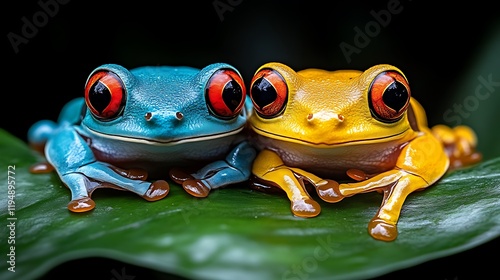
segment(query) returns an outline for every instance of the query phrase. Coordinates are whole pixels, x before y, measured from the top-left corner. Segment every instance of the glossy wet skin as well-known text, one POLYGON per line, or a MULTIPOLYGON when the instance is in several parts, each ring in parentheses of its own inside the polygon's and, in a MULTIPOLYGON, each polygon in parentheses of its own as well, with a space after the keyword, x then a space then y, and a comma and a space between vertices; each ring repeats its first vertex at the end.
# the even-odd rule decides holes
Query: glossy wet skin
MULTIPOLYGON (((231 79, 240 79, 232 68, 224 68, 222 64, 201 70, 188 67, 143 67, 130 70, 113 65, 109 67, 105 65, 95 70, 88 78, 86 92, 92 89, 95 77, 105 74, 100 79, 107 79, 108 88, 115 86, 115 99, 107 102, 124 105, 109 105, 100 113, 91 109, 87 111, 78 130, 81 134, 92 139, 92 146, 98 159, 128 167, 140 164, 152 174, 157 173, 154 167, 161 163, 165 163, 160 168, 164 172, 168 166, 185 166, 194 160, 207 161, 226 153, 233 143, 241 138, 240 133, 246 124, 247 112, 243 89, 239 96, 226 96, 227 101, 232 107, 226 105, 221 94, 222 87, 231 79), (117 111, 104 118, 98 115, 117 111), (121 82, 124 92, 119 91, 121 82), (215 105, 211 105, 210 96, 215 105), (211 82, 207 87, 207 80, 211 82), (206 90, 211 87, 211 91, 206 90)), ((87 108, 93 108, 91 98, 86 98, 87 108)), ((100 99, 93 99, 98 108, 100 99)))
MULTIPOLYGON (((327 71, 319 69, 307 69, 297 73, 284 65, 278 65, 279 71, 272 74, 264 73, 277 81, 283 77, 284 83, 276 82, 288 91, 285 107, 278 116, 271 117, 254 114, 250 120, 251 127, 258 135, 260 146, 279 152, 284 162, 291 166, 299 166, 323 175, 334 174, 340 177, 348 168, 359 168, 370 172, 379 172, 392 168, 400 151, 400 147, 416 136, 408 120, 408 116, 403 114, 394 120, 382 121, 374 118, 370 104, 369 89, 376 76, 381 85, 387 77, 379 74, 388 71, 400 71, 388 65, 371 68, 364 72, 351 70, 347 71, 327 71)), ((410 99, 401 101, 403 111, 410 99)), ((396 76, 406 84, 403 75, 396 76)))
MULTIPOLYGON (((111 102, 124 103, 124 105, 107 105, 111 107, 116 106, 117 108, 104 108, 104 112, 96 113, 89 109, 82 121, 82 125, 94 132, 113 137, 118 140, 133 142, 154 142, 161 144, 202 141, 211 138, 217 138, 236 133, 241 130, 246 121, 246 112, 242 111, 245 92, 241 91, 240 96, 234 97, 227 104, 236 103, 234 107, 230 108, 225 104, 220 106, 219 112, 211 109, 210 101, 206 100, 206 82, 215 74, 223 77, 215 77, 210 86, 219 88, 212 95, 218 94, 216 102, 224 103, 220 90, 223 85, 217 78, 227 81, 234 73, 216 67, 200 70, 187 67, 146 67, 136 68, 130 71, 116 66, 102 66, 91 74, 87 86, 87 91, 91 91, 93 78, 101 71, 113 71, 104 75, 115 74, 119 77, 108 77, 109 84, 121 82, 113 80, 118 79, 122 82, 125 92, 122 97, 113 95, 111 102), (106 118, 97 116, 114 110, 119 111, 106 118)), ((92 108, 91 98, 86 99, 88 107, 92 108)), ((120 95, 120 87, 116 86, 116 95, 120 95)))
POLYGON ((36 165, 30 170, 34 173, 43 173, 55 170, 63 182, 71 191, 72 199, 68 205, 69 210, 75 212, 87 212, 96 206, 90 196, 96 188, 113 188, 135 192, 149 201, 155 201, 167 196, 170 186, 164 179, 169 177, 183 186, 188 193, 198 196, 206 196, 211 189, 247 180, 250 172, 250 165, 255 153, 241 133, 246 124, 250 103, 242 77, 234 67, 224 63, 215 63, 200 69, 188 67, 158 66, 146 66, 129 70, 117 64, 104 64, 91 72, 85 84, 83 97, 72 100, 63 107, 57 123, 47 120, 36 122, 27 133, 30 144, 35 147, 44 147, 43 151, 48 163, 36 165), (178 171, 171 173, 173 168, 193 168, 196 172, 191 174, 178 171), (148 178, 160 179, 149 183, 148 178))
POLYGON ((436 182, 449 169, 451 157, 456 162, 474 163, 481 159, 475 151, 476 140, 474 132, 466 127, 448 128, 444 126, 428 129, 424 108, 412 97, 408 81, 402 71, 394 66, 385 64, 373 66, 364 71, 349 70, 329 71, 318 69, 308 69, 297 72, 282 63, 267 63, 257 69, 251 83, 249 91, 255 110, 249 120, 254 140, 260 151, 253 165, 252 171, 258 188, 275 187, 284 190, 290 200, 292 213, 300 217, 314 217, 320 213, 321 206, 308 195, 306 185, 312 185, 320 198, 327 202, 334 203, 352 195, 373 191, 384 193, 383 202, 374 218, 369 223, 368 230, 371 236, 378 240, 391 241, 397 237, 397 223, 405 198, 412 192, 426 188, 436 182), (452 150, 452 154, 443 144, 445 139, 452 150), (335 180, 346 182, 339 184, 335 180))
MULTIPOLYGON (((375 77, 385 71, 397 71, 396 68, 388 66, 369 69, 365 72, 357 71, 337 71, 329 72, 324 70, 312 69, 300 71, 298 75, 282 65, 279 73, 268 74, 272 77, 281 74, 288 91, 287 102, 281 114, 273 117, 265 116, 261 118, 257 115, 253 116, 250 122, 259 134, 275 139, 298 143, 302 145, 338 147, 344 145, 361 145, 368 143, 384 142, 400 138, 405 133, 411 133, 411 128, 405 114, 395 120, 388 122, 380 121, 373 117, 370 107, 368 91, 375 77)), ((401 101, 403 110, 409 100, 403 97, 401 101)), ((269 104, 263 107, 273 106, 275 104, 269 104)), ((383 80, 384 76, 378 79, 383 80)))

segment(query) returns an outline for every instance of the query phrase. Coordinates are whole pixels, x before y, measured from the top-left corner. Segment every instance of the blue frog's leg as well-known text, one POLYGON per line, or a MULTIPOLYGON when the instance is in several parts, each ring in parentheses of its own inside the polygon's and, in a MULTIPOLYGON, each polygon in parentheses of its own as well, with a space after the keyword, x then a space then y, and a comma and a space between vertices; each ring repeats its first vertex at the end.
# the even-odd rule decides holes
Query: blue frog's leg
POLYGON ((109 164, 97 161, 94 156, 93 152, 81 136, 74 130, 72 126, 68 126, 59 129, 57 133, 46 143, 45 154, 47 159, 56 170, 64 184, 71 190, 72 200, 68 206, 71 211, 79 212, 91 210, 94 206, 90 197, 94 189, 101 187, 108 187, 131 191, 150 201, 154 201, 163 198, 168 194, 169 188, 168 183, 162 180, 151 183, 147 181, 130 179, 117 173, 114 167, 109 164), (89 204, 90 209, 81 206, 83 201, 84 204, 89 204))
POLYGON ((119 174, 115 170, 111 165, 96 160, 92 151, 85 141, 75 130, 71 125, 65 125, 57 130, 47 142, 45 146, 45 155, 50 164, 55 168, 61 180, 71 190, 72 200, 68 205, 68 209, 74 212, 81 212, 93 209, 95 205, 90 197, 93 191, 97 188, 114 188, 131 191, 150 201, 158 200, 164 197, 168 194, 169 188, 168 183, 162 180, 151 183, 147 181, 130 179, 119 174))
POLYGON ((70 101, 64 105, 58 117, 57 123, 51 120, 41 120, 35 123, 28 129, 27 138, 29 145, 34 149, 42 153, 43 153, 46 142, 57 132, 58 128, 65 127, 65 126, 77 124, 81 121, 83 109, 85 105, 84 98, 80 97, 81 98, 76 98, 70 101))
POLYGON ((190 174, 187 174, 178 169, 172 169, 170 172, 170 177, 176 182, 183 185, 181 186, 190 194, 196 197, 207 197, 211 189, 214 189, 228 185, 245 181, 250 177, 252 163, 256 155, 256 150, 247 141, 243 141, 233 148, 230 153, 226 156, 225 160, 216 161, 205 166, 194 173, 190 174))
POLYGON ((81 121, 85 104, 83 98, 76 98, 67 103, 60 112, 57 123, 49 120, 42 120, 32 125, 28 131, 28 141, 31 146, 45 155, 49 163, 37 163, 29 169, 33 173, 46 173, 56 170, 61 180, 71 191, 72 199, 67 208, 74 212, 84 212, 94 208, 95 204, 90 197, 95 188, 113 188, 131 191, 140 195, 147 200, 154 201, 163 198, 168 194, 169 188, 168 183, 162 180, 151 183, 144 181, 147 175, 143 170, 125 170, 96 160, 92 151, 85 141, 74 129, 74 125, 78 125, 81 121))

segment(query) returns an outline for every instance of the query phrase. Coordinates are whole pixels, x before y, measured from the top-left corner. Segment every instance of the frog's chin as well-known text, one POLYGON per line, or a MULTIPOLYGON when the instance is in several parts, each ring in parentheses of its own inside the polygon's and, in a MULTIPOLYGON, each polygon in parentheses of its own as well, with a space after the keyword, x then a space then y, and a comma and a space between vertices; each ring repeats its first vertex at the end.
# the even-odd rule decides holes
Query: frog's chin
POLYGON ((263 137, 276 140, 281 141, 299 144, 307 146, 311 146, 320 148, 323 147, 327 148, 332 147, 343 146, 358 145, 369 144, 382 143, 386 142, 399 140, 403 141, 407 141, 416 136, 410 128, 406 129, 397 133, 386 135, 380 137, 372 138, 355 139, 323 142, 319 141, 314 141, 307 139, 302 139, 294 137, 287 136, 275 134, 258 128, 252 125, 252 130, 257 134, 263 137))
POLYGON ((108 134, 96 131, 86 126, 82 126, 83 130, 80 131, 82 135, 86 135, 88 137, 97 137, 104 138, 110 140, 141 144, 163 146, 170 146, 188 143, 208 141, 232 136, 236 135, 242 131, 245 127, 240 127, 230 131, 226 131, 221 133, 216 133, 212 134, 189 137, 179 138, 154 138, 126 136, 113 134, 108 134))

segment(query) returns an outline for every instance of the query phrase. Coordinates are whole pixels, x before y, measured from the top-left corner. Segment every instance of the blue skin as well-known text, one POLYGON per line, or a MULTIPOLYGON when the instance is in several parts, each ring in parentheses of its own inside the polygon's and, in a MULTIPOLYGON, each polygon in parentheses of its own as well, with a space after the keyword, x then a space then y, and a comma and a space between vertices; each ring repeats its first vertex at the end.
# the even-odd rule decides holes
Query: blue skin
MULTIPOLYGON (((256 154, 255 150, 245 139, 245 126, 251 107, 251 101, 245 94, 243 82, 236 69, 225 63, 216 63, 201 69, 188 67, 148 66, 130 70, 115 64, 102 65, 94 70, 86 81, 92 85, 91 77, 103 69, 117 75, 124 89, 123 109, 111 110, 116 115, 108 119, 99 116, 101 109, 92 111, 83 97, 72 100, 63 107, 57 123, 47 120, 38 121, 28 130, 28 142, 35 147, 42 147, 48 164, 41 164, 31 171, 36 173, 49 172, 55 169, 63 183, 70 189, 72 197, 67 209, 76 212, 84 212, 95 208, 95 203, 90 197, 95 188, 114 188, 134 192, 149 201, 160 200, 168 194, 169 186, 165 180, 147 181, 147 177, 164 178, 168 176, 193 196, 204 197, 213 189, 247 180, 250 175, 252 162, 256 154), (233 79, 232 87, 226 88, 232 98, 241 105, 230 115, 218 116, 217 110, 225 105, 208 106, 206 94, 210 82, 222 69, 231 72, 234 77, 239 77, 240 94, 232 95, 234 89, 238 89, 233 79), (191 173, 182 169, 195 168, 191 173), (239 102, 237 96, 242 96, 239 102)), ((215 97, 222 96, 214 86, 215 97)))

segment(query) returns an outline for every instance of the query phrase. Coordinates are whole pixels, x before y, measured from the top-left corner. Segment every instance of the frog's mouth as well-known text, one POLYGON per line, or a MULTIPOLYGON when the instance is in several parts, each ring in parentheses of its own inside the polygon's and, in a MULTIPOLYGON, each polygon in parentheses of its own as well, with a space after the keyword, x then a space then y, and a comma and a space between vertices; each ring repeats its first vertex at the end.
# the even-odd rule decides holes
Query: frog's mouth
MULTIPOLYGON (((197 136, 181 138, 161 139, 144 138, 138 137, 118 135, 112 134, 108 134, 96 131, 86 126, 81 126, 88 132, 94 136, 116 141, 120 141, 124 142, 144 144, 149 145, 166 146, 170 146, 188 143, 208 141, 227 137, 238 134, 243 131, 244 127, 240 127, 233 130, 222 132, 224 133, 219 133, 197 136)), ((78 133, 87 138, 89 137, 88 133, 80 132, 78 133)))
POLYGON ((346 146, 353 145, 372 144, 379 143, 383 143, 395 140, 399 140, 408 141, 417 135, 409 133, 411 130, 408 128, 397 133, 375 138, 354 139, 346 141, 330 142, 316 142, 308 140, 273 133, 259 128, 251 124, 251 128, 253 132, 263 137, 271 139, 304 145, 308 146, 321 147, 346 146))

